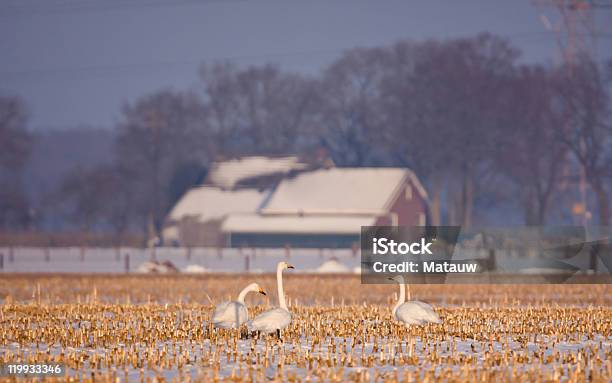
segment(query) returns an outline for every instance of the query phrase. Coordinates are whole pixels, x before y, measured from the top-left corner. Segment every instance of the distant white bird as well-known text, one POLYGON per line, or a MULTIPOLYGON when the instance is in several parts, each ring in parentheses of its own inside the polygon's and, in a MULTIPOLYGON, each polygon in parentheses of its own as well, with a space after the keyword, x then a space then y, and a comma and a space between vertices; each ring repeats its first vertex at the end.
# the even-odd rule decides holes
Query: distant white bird
MULTIPOLYGON (((389 279, 397 282, 400 287, 400 294, 397 302, 392 311, 395 318, 402 323, 409 325, 423 325, 429 323, 434 323, 439 324, 443 322, 441 320, 430 304, 419 301, 406 301, 406 294, 405 290, 409 288, 405 283, 403 276, 399 275, 389 279)), ((408 299, 410 299, 410 293, 408 293, 408 299)))
POLYGON ((223 302, 216 307, 211 320, 215 327, 220 328, 239 328, 244 323, 248 322, 248 311, 244 301, 246 295, 250 292, 257 292, 261 294, 266 295, 263 289, 256 283, 251 283, 241 291, 236 301, 223 302))
POLYGON ((292 269, 295 267, 285 262, 279 262, 277 266, 277 282, 279 306, 280 307, 266 311, 258 315, 247 323, 247 328, 251 331, 258 331, 264 333, 270 333, 276 331, 280 339, 280 330, 288 326, 291 321, 291 314, 287 307, 284 294, 282 278, 282 272, 286 269, 292 269))

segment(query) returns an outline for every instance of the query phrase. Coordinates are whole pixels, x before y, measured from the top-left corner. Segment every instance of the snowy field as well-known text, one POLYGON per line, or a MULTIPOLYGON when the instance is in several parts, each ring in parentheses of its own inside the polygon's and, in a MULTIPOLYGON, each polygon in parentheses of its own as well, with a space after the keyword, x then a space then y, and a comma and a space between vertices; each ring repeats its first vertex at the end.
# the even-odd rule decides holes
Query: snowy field
POLYGON ((186 381, 364 381, 582 381, 609 382, 612 378, 612 288, 608 285, 416 285, 411 287, 412 297, 431 303, 443 320, 443 324, 407 327, 392 320, 391 309, 397 296, 397 285, 362 285, 357 275, 310 275, 285 273, 285 285, 292 322, 282 334, 282 341, 273 336, 259 338, 229 330, 216 330, 209 324, 214 305, 234 297, 246 284, 256 280, 269 295, 249 295, 246 300, 251 316, 276 305, 275 277, 268 274, 214 275, 104 276, 9 276, 0 279, 1 310, 0 315, 0 357, 5 361, 56 362, 68 365, 68 374, 83 381, 149 380, 186 381))
POLYGON ((164 361, 161 366, 150 365, 143 368, 136 364, 120 363, 113 366, 109 362, 109 349, 89 347, 72 347, 64 348, 59 345, 34 344, 24 347, 16 342, 0 347, 0 351, 5 355, 29 355, 40 352, 55 357, 67 353, 89 362, 83 363, 83 368, 69 370, 66 375, 88 379, 93 371, 100 379, 135 381, 150 379, 208 381, 219 379, 225 380, 283 381, 288 379, 352 381, 441 380, 453 376, 459 379, 473 377, 486 381, 493 377, 506 378, 521 377, 544 381, 576 381, 588 376, 603 383, 609 379, 611 339, 598 335, 594 339, 578 342, 560 341, 552 337, 545 337, 535 342, 520 343, 511 336, 502 342, 483 343, 475 340, 452 337, 426 344, 419 336, 406 340, 376 339, 387 347, 371 341, 361 342, 355 347, 351 344, 362 341, 351 337, 327 338, 325 344, 311 348, 311 340, 305 337, 291 343, 261 340, 236 340, 234 348, 229 352, 225 344, 216 344, 207 339, 200 342, 159 342, 154 345, 136 344, 128 348, 123 344, 114 345, 112 353, 152 354, 164 361), (496 355, 512 364, 491 365, 490 355, 496 355), (600 361, 583 365, 581 358, 600 361), (432 361, 430 356, 433 349, 437 350, 432 361))

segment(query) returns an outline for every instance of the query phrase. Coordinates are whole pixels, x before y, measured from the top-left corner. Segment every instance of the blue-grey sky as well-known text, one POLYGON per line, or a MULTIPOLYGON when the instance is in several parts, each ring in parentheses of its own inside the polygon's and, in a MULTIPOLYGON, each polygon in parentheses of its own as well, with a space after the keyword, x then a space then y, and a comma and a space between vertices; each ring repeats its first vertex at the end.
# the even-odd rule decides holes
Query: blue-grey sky
MULTIPOLYGON (((546 31, 540 20, 541 9, 528 0, 466 0, 462 1, 420 0, 372 1, 350 0, 309 0, 299 1, 277 0, 43 0, 0 0, 0 92, 19 95, 27 104, 32 129, 49 129, 86 125, 111 128, 120 117, 121 105, 160 88, 197 89, 199 63, 231 60, 241 65, 275 63, 287 70, 315 73, 340 55, 343 50, 357 46, 372 46, 392 43, 400 39, 446 38, 472 35, 485 31, 508 37, 522 50, 524 60, 552 63, 559 57, 554 34, 546 31)), ((603 41, 610 48, 610 39, 603 41)))

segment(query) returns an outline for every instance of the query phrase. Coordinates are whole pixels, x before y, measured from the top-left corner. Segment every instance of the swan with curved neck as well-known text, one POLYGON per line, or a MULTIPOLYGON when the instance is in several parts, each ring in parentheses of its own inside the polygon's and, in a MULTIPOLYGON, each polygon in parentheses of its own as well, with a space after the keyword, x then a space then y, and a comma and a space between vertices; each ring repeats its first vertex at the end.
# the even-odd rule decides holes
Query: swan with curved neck
POLYGON ((285 298, 283 286, 282 274, 285 269, 293 269, 294 267, 286 262, 279 262, 276 270, 279 308, 277 308, 266 311, 260 314, 247 323, 247 326, 250 331, 258 331, 264 333, 270 333, 276 331, 280 336, 280 330, 288 326, 291 321, 291 314, 288 309, 285 298))
POLYGON ((222 328, 237 328, 248 321, 248 310, 244 301, 248 293, 255 292, 266 295, 265 291, 256 283, 251 283, 242 290, 235 301, 224 302, 216 307, 211 320, 215 327, 222 328))
POLYGON ((438 315, 429 304, 419 301, 406 300, 406 290, 408 290, 408 299, 410 299, 410 292, 409 287, 405 282, 403 276, 399 275, 389 279, 399 283, 400 292, 398 300, 393 308, 393 316, 399 321, 408 325, 421 325, 429 323, 434 323, 438 324, 442 322, 438 315))

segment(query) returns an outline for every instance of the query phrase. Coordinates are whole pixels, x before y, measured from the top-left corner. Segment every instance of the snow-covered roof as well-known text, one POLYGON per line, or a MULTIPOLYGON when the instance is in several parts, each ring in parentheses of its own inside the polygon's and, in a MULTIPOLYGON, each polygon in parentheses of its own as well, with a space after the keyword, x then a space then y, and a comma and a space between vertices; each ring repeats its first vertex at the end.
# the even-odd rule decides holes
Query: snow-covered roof
POLYGON ((374 225, 376 218, 372 216, 279 216, 245 215, 241 215, 235 214, 227 217, 222 225, 222 231, 226 233, 238 232, 243 233, 282 233, 291 234, 295 233, 316 234, 360 234, 361 226, 369 226, 374 225))
POLYGON ((382 214, 387 211, 395 196, 405 181, 409 179, 422 197, 427 197, 424 189, 414 174, 410 170, 398 168, 331 168, 301 173, 295 177, 283 180, 261 211, 263 215, 286 214, 310 214, 317 215, 334 214, 373 215, 382 214))
POLYGON ((255 189, 225 190, 215 187, 204 186, 191 189, 184 195, 174 207, 170 213, 169 220, 179 221, 184 217, 192 217, 197 219, 202 222, 214 219, 220 219, 232 213, 254 213, 269 192, 261 192, 255 189))
POLYGON ((293 170, 297 170, 307 168, 306 164, 299 162, 298 158, 294 156, 273 158, 271 157, 253 156, 214 163, 211 168, 208 178, 208 183, 215 186, 228 189, 234 188, 241 180, 262 176, 277 174, 286 174, 293 170))

